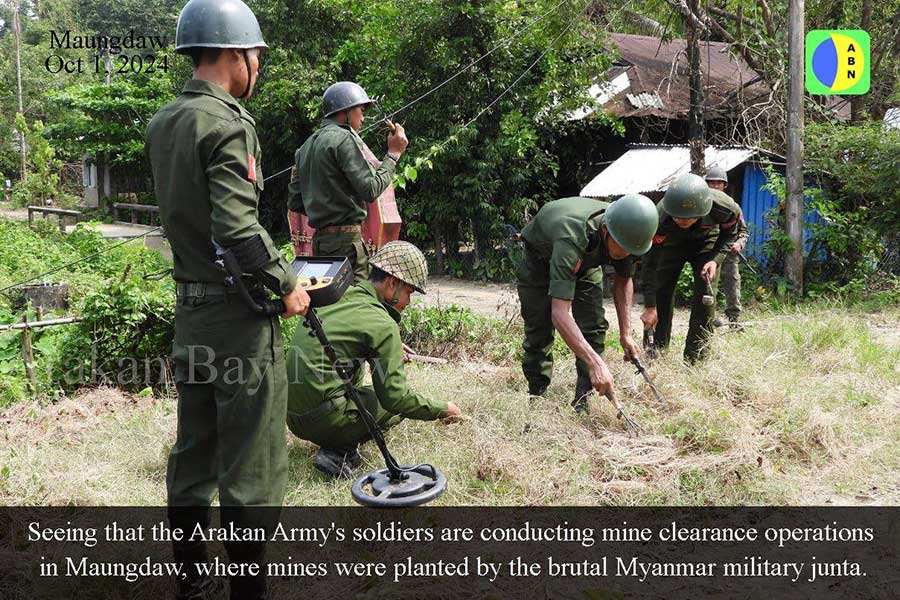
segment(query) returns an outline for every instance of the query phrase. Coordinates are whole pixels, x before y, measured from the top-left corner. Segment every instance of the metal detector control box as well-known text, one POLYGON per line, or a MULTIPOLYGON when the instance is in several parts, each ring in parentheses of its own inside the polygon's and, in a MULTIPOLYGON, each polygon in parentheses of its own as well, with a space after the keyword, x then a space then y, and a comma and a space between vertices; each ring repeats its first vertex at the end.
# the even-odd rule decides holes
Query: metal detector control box
POLYGON ((343 295, 352 282, 353 274, 350 264, 346 257, 299 257, 292 262, 292 269, 296 276, 300 285, 309 296, 312 308, 323 307, 337 302, 343 295))

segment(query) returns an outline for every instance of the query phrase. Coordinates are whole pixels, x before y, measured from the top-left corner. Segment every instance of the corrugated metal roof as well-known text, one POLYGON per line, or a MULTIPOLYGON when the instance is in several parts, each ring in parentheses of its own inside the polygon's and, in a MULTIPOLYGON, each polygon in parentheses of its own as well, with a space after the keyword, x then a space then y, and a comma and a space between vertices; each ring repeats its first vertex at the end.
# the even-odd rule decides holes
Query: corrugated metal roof
POLYGON ((664 104, 661 98, 656 92, 643 92, 638 94, 626 94, 626 97, 632 106, 637 109, 650 108, 664 109, 664 104))
MULTIPOLYGON (((600 198, 618 196, 631 193, 643 193, 666 190, 671 182, 681 174, 690 172, 690 152, 688 146, 661 146, 631 149, 590 181, 581 191, 581 196, 600 198)), ((705 149, 706 168, 716 165, 728 171, 742 163, 758 152, 756 149, 743 147, 722 148, 709 146, 705 149)))

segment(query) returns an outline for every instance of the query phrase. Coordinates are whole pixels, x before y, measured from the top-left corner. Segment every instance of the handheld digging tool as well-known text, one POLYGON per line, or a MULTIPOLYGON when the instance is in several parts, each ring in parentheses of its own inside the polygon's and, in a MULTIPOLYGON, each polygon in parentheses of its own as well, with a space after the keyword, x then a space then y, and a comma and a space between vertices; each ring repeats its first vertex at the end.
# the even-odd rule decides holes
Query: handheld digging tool
MULTIPOLYGON (((310 329, 309 334, 317 338, 337 375, 343 382, 346 397, 355 405, 368 431, 385 460, 386 468, 366 473, 352 484, 351 493, 355 501, 363 505, 386 508, 415 506, 430 502, 443 494, 447 487, 447 478, 432 465, 400 466, 388 449, 384 438, 374 418, 361 401, 353 385, 351 368, 339 359, 325 332, 322 322, 316 314, 315 308, 332 304, 340 299, 352 281, 352 270, 346 257, 303 257, 295 260, 292 267, 301 285, 310 297, 310 306, 305 317, 304 326, 310 329)), ((268 316, 280 315, 286 311, 283 301, 253 297, 245 284, 244 273, 254 273, 269 261, 269 255, 259 234, 235 246, 225 249, 217 246, 217 266, 226 273, 225 284, 236 288, 239 295, 254 312, 268 316)))
POLYGON ((712 306, 715 302, 715 298, 712 289, 711 283, 708 277, 704 276, 703 278, 706 284, 707 294, 704 294, 701 299, 703 306, 712 306))
POLYGON ((671 413, 671 406, 661 395, 658 391, 651 378, 647 369, 642 362, 639 357, 635 357, 630 360, 637 370, 637 373, 641 375, 650 388, 657 401, 664 406, 667 413, 671 413))
POLYGON ((644 330, 644 347, 646 348, 648 360, 654 360, 659 357, 659 353, 655 343, 655 327, 649 327, 644 330))
POLYGON ((614 404, 616 408, 617 414, 616 413, 617 419, 622 420, 625 428, 629 431, 634 433, 638 433, 642 432, 642 428, 640 426, 633 418, 628 415, 623 406, 618 400, 614 400, 614 404))
POLYGON ((759 277, 760 275, 749 259, 741 252, 738 252, 739 259, 744 263, 753 274, 759 277))

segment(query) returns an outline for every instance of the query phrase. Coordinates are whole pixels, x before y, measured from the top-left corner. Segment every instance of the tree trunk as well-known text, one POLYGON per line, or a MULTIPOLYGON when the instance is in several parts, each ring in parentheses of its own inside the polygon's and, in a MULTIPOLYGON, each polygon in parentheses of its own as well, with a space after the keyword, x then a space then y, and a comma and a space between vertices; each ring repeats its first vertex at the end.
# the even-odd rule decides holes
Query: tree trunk
MULTIPOLYGON (((868 94, 853 95, 850 102, 851 116, 851 124, 860 124, 865 120, 868 94)), ((865 31, 871 31, 872 9, 871 0, 863 0, 861 14, 861 29, 865 31)))
POLYGON ((441 230, 441 226, 437 224, 432 225, 433 232, 436 270, 438 274, 445 274, 445 264, 443 246, 443 236, 441 230))
POLYGON ((805 25, 804 0, 790 0, 789 11, 789 59, 788 82, 787 120, 786 194, 785 227, 786 233, 791 241, 792 247, 785 259, 785 276, 792 285, 795 293, 803 294, 803 152, 804 112, 803 108, 804 86, 804 69, 803 40, 805 25))
MULTIPOLYGON (((16 55, 17 77, 17 88, 19 113, 24 116, 24 111, 21 76, 21 53, 20 49, 21 41, 21 33, 19 12, 20 8, 18 1, 14 9, 13 20, 13 26, 15 39, 16 55)), ((19 179, 24 182, 27 178, 26 145, 25 132, 20 130, 20 154, 21 158, 20 173, 19 179)))
MULTIPOLYGON (((689 112, 689 141, 691 165, 691 172, 701 175, 705 173, 704 144, 705 135, 703 110, 704 98, 704 92, 702 84, 702 76, 699 37, 700 37, 694 19, 686 19, 685 24, 687 35, 687 50, 689 66, 690 103, 689 112)), ((700 14, 699 0, 690 0, 689 7, 695 16, 700 14)))

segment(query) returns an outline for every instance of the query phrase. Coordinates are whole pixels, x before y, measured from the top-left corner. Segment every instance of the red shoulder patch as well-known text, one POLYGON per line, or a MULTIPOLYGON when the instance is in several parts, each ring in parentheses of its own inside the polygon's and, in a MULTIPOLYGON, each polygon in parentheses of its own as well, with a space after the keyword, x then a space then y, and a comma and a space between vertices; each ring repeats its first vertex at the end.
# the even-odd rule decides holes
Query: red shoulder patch
POLYGON ((653 244, 661 244, 665 242, 667 236, 658 234, 653 236, 653 244))
POLYGON ((582 264, 582 260, 580 258, 575 265, 573 269, 573 273, 577 273, 580 269, 582 264))
POLYGON ((255 182, 257 178, 256 171, 256 160, 254 155, 250 154, 248 156, 248 181, 255 182))

